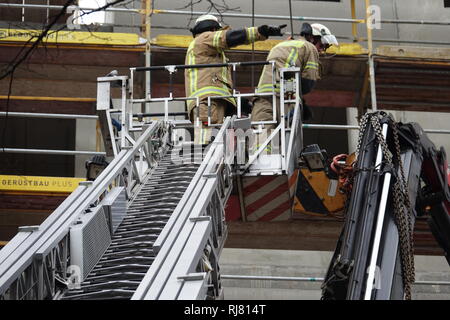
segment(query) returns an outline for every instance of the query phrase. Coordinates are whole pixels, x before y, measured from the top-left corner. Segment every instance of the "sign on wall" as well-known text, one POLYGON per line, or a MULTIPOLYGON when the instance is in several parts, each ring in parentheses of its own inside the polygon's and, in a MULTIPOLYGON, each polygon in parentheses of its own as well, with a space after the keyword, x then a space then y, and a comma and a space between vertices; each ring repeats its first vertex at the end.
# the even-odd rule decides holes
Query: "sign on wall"
POLYGON ((51 177, 29 176, 6 175, 0 175, 0 191, 19 192, 47 192, 70 193, 74 191, 78 186, 79 182, 86 180, 83 178, 51 177))

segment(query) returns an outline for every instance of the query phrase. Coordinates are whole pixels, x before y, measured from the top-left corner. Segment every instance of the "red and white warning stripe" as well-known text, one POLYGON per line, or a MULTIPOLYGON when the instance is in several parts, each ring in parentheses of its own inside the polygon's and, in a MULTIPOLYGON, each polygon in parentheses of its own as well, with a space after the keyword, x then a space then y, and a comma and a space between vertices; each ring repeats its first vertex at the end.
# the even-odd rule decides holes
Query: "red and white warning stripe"
POLYGON ((287 175, 275 176, 269 176, 247 177, 243 177, 243 190, 247 221, 285 221, 291 218, 295 188, 297 180, 298 170, 288 179, 287 175))

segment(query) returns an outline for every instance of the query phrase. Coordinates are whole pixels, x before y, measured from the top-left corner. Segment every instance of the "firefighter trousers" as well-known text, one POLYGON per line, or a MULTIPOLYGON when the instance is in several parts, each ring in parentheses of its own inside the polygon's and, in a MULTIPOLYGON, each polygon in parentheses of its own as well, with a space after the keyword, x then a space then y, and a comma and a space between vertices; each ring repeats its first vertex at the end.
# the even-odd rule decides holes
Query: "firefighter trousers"
MULTIPOLYGON (((205 145, 210 143, 213 135, 213 128, 207 126, 208 122, 208 99, 200 100, 199 106, 192 109, 190 113, 190 119, 194 125, 194 143, 196 144, 205 145), (199 126, 196 125, 197 116, 200 122, 199 126)), ((211 99, 211 124, 222 124, 225 116, 227 107, 228 105, 227 101, 220 99, 211 99)))
MULTIPOLYGON (((218 124, 222 123, 225 115, 228 104, 226 100, 220 99, 211 99, 211 124, 218 124)), ((208 122, 208 99, 204 99, 200 101, 199 106, 195 106, 190 113, 190 119, 193 123, 198 118, 203 124, 208 122)))
MULTIPOLYGON (((251 117, 251 121, 273 121, 273 114, 272 97, 257 97, 253 103, 253 107, 251 117)), ((254 140, 254 144, 252 148, 253 152, 256 152, 256 149, 258 149, 270 135, 280 122, 280 98, 277 96, 276 101, 277 124, 264 124, 264 126, 260 133, 257 133, 254 140)), ((268 153, 273 153, 274 151, 271 146, 279 146, 279 134, 277 134, 265 149, 268 153)), ((285 115, 289 114, 294 107, 294 103, 289 105, 285 105, 285 115)))

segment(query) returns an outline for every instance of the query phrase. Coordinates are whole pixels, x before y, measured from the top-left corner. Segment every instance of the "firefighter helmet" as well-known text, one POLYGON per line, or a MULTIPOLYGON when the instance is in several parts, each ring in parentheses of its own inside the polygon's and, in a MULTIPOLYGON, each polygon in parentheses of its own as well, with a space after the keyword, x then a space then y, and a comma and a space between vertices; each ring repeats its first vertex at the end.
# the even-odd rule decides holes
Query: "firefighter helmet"
POLYGON ((321 24, 316 23, 312 24, 307 23, 303 23, 300 34, 303 36, 307 36, 320 37, 321 42, 325 45, 333 45, 337 46, 339 45, 337 40, 335 36, 331 34, 330 30, 325 26, 321 24))
POLYGON ((216 16, 210 14, 206 14, 199 17, 196 21, 194 27, 190 30, 193 34, 193 36, 202 33, 206 31, 213 31, 222 28, 222 26, 216 16))
POLYGON ((321 42, 324 44, 339 46, 338 42, 336 38, 330 31, 327 27, 321 24, 315 23, 316 24, 311 24, 312 31, 312 35, 315 36, 320 36, 321 38, 321 42))

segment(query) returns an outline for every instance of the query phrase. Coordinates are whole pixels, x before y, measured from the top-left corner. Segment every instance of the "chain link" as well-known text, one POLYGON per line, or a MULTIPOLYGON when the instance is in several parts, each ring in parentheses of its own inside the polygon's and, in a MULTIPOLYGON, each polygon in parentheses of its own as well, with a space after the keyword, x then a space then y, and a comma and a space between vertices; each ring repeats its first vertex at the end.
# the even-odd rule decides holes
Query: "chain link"
MULTIPOLYGON (((409 197, 407 184, 405 176, 403 164, 401 158, 401 152, 397 125, 392 119, 389 123, 393 133, 395 148, 395 160, 398 165, 400 173, 394 172, 396 178, 393 187, 394 211, 394 215, 399 234, 400 250, 400 254, 402 265, 402 270, 404 289, 404 295, 406 300, 411 300, 411 286, 415 279, 414 255, 413 250, 413 234, 412 211, 411 203, 409 197)), ((390 151, 387 142, 383 135, 382 128, 380 121, 386 113, 367 113, 361 118, 360 125, 360 129, 356 153, 356 160, 358 157, 362 143, 362 138, 369 121, 374 129, 377 141, 381 148, 385 163, 395 169, 393 161, 393 155, 390 151)))
POLYGON ((401 152, 398 134, 397 124, 392 121, 391 125, 393 133, 396 155, 396 159, 398 163, 400 174, 397 178, 394 185, 394 193, 395 217, 397 226, 399 230, 400 244, 400 251, 402 263, 402 269, 405 297, 406 301, 411 299, 411 286, 415 280, 415 276, 413 236, 412 205, 410 201, 404 168, 401 159, 401 152))
POLYGON ((358 158, 360 151, 363 136, 369 119, 369 113, 367 113, 360 119, 359 128, 360 126, 359 133, 359 134, 357 146, 355 153, 356 156, 355 160, 355 164, 358 158))
POLYGON ((392 155, 384 137, 382 127, 380 123, 381 114, 376 114, 371 117, 371 123, 374 129, 377 140, 382 149, 382 153, 384 157, 387 164, 392 165, 392 155))

